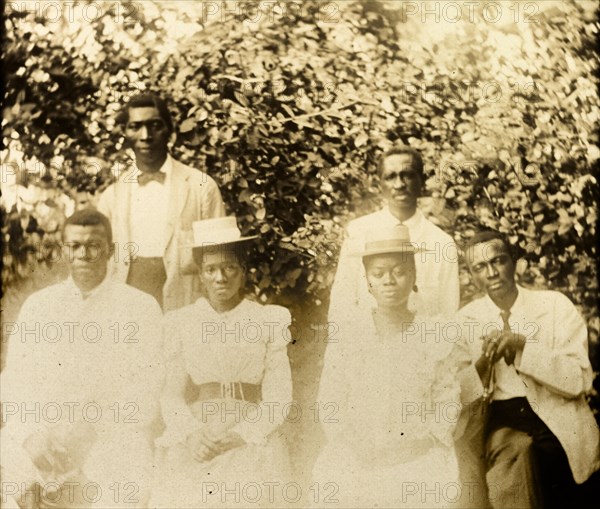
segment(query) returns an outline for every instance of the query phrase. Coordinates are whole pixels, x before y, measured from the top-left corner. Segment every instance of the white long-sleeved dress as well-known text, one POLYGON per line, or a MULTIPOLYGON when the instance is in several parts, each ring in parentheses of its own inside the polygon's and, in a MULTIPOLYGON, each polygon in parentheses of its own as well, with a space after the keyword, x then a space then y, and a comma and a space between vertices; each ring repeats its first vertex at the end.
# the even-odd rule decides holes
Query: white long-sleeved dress
POLYGON ((460 412, 460 387, 456 374, 457 366, 453 358, 453 343, 441 334, 443 323, 417 317, 397 335, 383 338, 376 333, 372 315, 358 312, 349 315, 336 338, 330 338, 326 353, 319 394, 319 405, 335 405, 336 413, 329 412, 327 423, 323 421, 327 442, 313 469, 313 480, 330 493, 333 485, 340 507, 449 507, 459 498, 458 469, 454 450, 453 435, 460 412))
POLYGON ((161 401, 166 430, 156 444, 163 449, 162 463, 152 499, 151 507, 187 507, 246 506, 258 507, 266 505, 286 481, 289 461, 285 444, 277 429, 283 422, 292 400, 291 372, 286 347, 290 340, 288 328, 291 321, 289 312, 283 307, 270 305, 264 306, 246 299, 230 311, 218 314, 204 298, 195 303, 167 314, 165 318, 165 338, 170 347, 167 369, 186 373, 194 384, 239 382, 262 385, 262 400, 259 404, 230 398, 221 398, 186 403, 183 390, 178 395, 166 394, 161 401), (232 449, 208 461, 199 462, 191 454, 185 442, 187 437, 202 426, 217 430, 234 430, 246 441, 244 446, 232 449))

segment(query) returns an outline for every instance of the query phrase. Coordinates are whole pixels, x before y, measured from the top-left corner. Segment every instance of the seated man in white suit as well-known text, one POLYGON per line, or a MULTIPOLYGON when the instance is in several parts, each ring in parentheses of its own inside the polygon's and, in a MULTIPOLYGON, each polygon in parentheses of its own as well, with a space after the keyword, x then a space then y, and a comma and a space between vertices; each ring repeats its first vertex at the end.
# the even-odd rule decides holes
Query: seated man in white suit
MULTIPOLYGON (((588 356, 588 340, 585 322, 571 301, 560 292, 524 289, 515 283, 515 258, 508 243, 498 232, 484 231, 475 235, 465 247, 467 263, 474 282, 486 295, 471 302, 459 311, 462 336, 458 346, 463 349, 468 367, 462 372, 463 392, 467 401, 482 396, 486 416, 482 442, 489 499, 494 508, 540 508, 586 507, 583 492, 591 488, 590 484, 580 487, 600 466, 598 426, 586 400, 586 393, 592 389, 593 372, 588 356)), ((471 413, 471 421, 481 420, 481 413, 471 413)))
POLYGON ((7 361, 0 380, 0 398, 2 402, 2 420, 0 458, 2 473, 1 505, 17 504, 21 507, 87 507, 120 508, 145 507, 148 498, 153 464, 153 441, 157 432, 155 423, 159 415, 159 399, 163 378, 161 356, 161 309, 152 297, 126 284, 113 281, 106 275, 112 251, 112 235, 109 220, 96 210, 81 210, 67 218, 63 232, 63 253, 71 275, 65 281, 48 287, 30 296, 23 305, 16 323, 5 324, 9 343, 7 361))

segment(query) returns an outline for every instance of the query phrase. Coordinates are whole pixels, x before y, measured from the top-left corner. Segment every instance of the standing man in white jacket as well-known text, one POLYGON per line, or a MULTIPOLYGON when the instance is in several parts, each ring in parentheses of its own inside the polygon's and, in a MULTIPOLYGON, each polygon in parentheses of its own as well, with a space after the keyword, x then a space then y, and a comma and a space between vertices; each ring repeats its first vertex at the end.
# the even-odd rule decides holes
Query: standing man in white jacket
POLYGON ((110 219, 115 237, 115 261, 110 270, 116 278, 153 296, 166 312, 193 303, 199 295, 199 276, 192 259, 191 245, 192 235, 192 222, 225 215, 225 208, 216 182, 206 173, 183 164, 173 158, 168 152, 168 142, 174 135, 174 126, 165 100, 153 94, 144 93, 134 96, 127 104, 123 115, 126 143, 135 153, 135 160, 100 197, 98 209, 110 219))

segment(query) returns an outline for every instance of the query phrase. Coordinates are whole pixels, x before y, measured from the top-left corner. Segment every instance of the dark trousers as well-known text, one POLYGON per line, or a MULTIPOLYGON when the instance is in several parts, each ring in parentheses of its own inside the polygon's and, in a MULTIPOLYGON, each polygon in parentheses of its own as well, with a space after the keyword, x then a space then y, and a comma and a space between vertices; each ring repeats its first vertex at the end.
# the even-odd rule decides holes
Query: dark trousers
POLYGON ((559 441, 532 409, 525 398, 514 398, 509 400, 495 401, 490 404, 486 434, 486 451, 487 471, 486 476, 490 501, 494 508, 557 508, 572 507, 575 499, 578 495, 577 485, 573 478, 567 457, 559 441))
POLYGON ((461 488, 461 497, 456 506, 461 509, 488 509, 492 507, 488 499, 488 493, 486 481, 486 461, 484 449, 484 419, 481 398, 471 404, 464 407, 459 425, 464 424, 464 429, 455 443, 455 448, 459 469, 461 488))
POLYGON ((126 283, 154 297, 161 307, 163 306, 163 288, 166 281, 166 273, 162 257, 136 257, 130 262, 128 275, 126 283))

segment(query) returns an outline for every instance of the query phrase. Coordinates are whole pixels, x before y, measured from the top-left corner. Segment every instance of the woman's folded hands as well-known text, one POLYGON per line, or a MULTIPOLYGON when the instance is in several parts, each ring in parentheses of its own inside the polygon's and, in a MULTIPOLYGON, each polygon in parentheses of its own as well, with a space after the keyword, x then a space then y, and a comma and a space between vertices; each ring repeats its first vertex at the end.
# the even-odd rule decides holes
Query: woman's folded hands
POLYGON ((191 455, 199 462, 206 462, 211 460, 215 457, 224 453, 234 448, 245 445, 245 442, 239 434, 233 431, 226 429, 217 429, 206 426, 204 426, 189 435, 186 442, 191 455))

